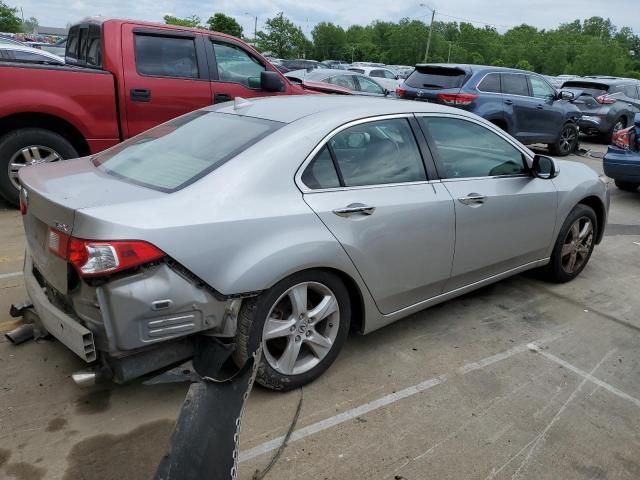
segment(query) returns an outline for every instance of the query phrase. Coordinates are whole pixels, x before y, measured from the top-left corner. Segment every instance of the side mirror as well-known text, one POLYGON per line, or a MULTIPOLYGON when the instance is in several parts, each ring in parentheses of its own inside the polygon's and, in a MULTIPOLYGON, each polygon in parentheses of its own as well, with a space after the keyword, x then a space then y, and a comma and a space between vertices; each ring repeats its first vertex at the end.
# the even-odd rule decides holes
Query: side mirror
POLYGON ((634 120, 634 124, 636 127, 640 127, 640 113, 637 113, 635 116, 634 120))
POLYGON ((562 100, 571 101, 575 99, 575 94, 572 92, 562 90, 562 91, 559 92, 558 97, 558 98, 562 100))
POLYGON ((542 179, 552 179, 558 176, 560 171, 558 166, 556 162, 553 158, 547 156, 539 155, 535 155, 532 166, 532 172, 535 177, 542 179))
POLYGON ((277 73, 270 71, 262 71, 260 74, 260 87, 263 91, 272 92, 280 92, 284 91, 285 87, 283 81, 277 73))

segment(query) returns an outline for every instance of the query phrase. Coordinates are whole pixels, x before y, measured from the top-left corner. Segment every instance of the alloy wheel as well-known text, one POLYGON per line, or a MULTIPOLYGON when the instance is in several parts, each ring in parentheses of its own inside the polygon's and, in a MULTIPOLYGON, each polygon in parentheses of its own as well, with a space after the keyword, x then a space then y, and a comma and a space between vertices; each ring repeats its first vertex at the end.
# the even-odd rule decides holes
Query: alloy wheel
POLYGON ((61 155, 51 148, 46 146, 38 145, 33 145, 22 148, 11 157, 8 167, 8 174, 11 181, 16 189, 20 189, 20 185, 18 175, 18 171, 25 166, 34 165, 58 161, 62 160, 61 155))
POLYGON ((572 274, 579 271, 583 267, 587 260, 594 240, 594 230, 592 221, 587 217, 581 217, 573 223, 566 236, 563 245, 561 253, 561 262, 563 270, 567 273, 572 274))
POLYGON ((274 370, 285 375, 298 375, 310 371, 323 360, 331 350, 338 334, 340 322, 340 311, 336 295, 326 286, 317 282, 304 282, 291 287, 281 295, 270 310, 263 328, 263 356, 274 370))
POLYGON ((562 153, 570 153, 574 148, 577 137, 577 133, 573 127, 565 127, 561 133, 560 144, 560 149, 562 153))
POLYGON ((613 129, 613 133, 616 133, 626 127, 626 123, 623 119, 619 119, 614 125, 613 129))

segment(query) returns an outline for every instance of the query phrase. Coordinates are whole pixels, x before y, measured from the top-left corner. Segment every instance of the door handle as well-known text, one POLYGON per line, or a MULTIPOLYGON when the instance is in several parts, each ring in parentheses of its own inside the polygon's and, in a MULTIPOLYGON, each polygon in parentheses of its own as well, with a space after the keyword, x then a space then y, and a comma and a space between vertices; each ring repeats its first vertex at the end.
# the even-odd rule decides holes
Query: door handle
POLYGON ((513 105, 513 101, 512 100, 508 100, 508 99, 503 102, 507 105, 513 105))
POLYGON ((357 203, 352 204, 344 208, 333 210, 333 213, 339 216, 344 217, 348 217, 355 214, 371 215, 375 212, 375 207, 369 206, 363 204, 357 203))
POLYGON ((486 196, 481 195, 476 193, 471 193, 467 195, 468 196, 458 198, 458 201, 466 205, 480 205, 484 204, 486 200, 486 196))
POLYGON ((147 102, 151 101, 151 91, 148 89, 130 89, 130 95, 131 101, 142 102, 147 102))
POLYGON ((545 108, 544 107, 542 104, 538 104, 537 107, 537 109, 541 110, 545 108))
POLYGON ((214 96, 214 104, 222 103, 227 102, 232 100, 231 96, 229 94, 225 93, 216 93, 214 96))

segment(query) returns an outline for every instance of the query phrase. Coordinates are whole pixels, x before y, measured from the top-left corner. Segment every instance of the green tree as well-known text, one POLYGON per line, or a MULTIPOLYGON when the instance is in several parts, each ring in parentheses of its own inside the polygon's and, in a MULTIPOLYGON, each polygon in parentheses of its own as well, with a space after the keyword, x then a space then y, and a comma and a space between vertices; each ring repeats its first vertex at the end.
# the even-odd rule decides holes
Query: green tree
POLYGON ((210 30, 223 33, 237 37, 241 38, 243 30, 241 25, 232 17, 228 16, 223 13, 216 13, 206 21, 209 29, 210 30))
POLYGON ((526 60, 520 60, 520 61, 516 63, 515 68, 517 69, 531 71, 533 70, 533 66, 526 60))
POLYGON ((192 28, 204 28, 201 24, 201 18, 195 15, 185 18, 181 18, 169 15, 166 15, 163 17, 165 24, 187 27, 192 28))
POLYGON ((16 14, 18 9, 7 6, 4 2, 0 1, 0 31, 10 33, 17 33, 22 31, 22 26, 21 21, 16 14))
POLYGON ((346 47, 346 34, 343 28, 332 23, 322 22, 314 27, 311 33, 314 49, 314 57, 318 59, 343 59, 346 47))
POLYGON ((296 26, 293 22, 284 16, 283 12, 279 12, 275 17, 269 19, 265 22, 266 26, 266 32, 261 31, 257 32, 257 47, 260 51, 267 52, 281 58, 304 57, 310 47, 309 41, 305 37, 300 27, 296 26))
POLYGON ((26 33, 34 33, 39 25, 37 18, 33 17, 33 16, 23 22, 22 25, 22 31, 26 33))

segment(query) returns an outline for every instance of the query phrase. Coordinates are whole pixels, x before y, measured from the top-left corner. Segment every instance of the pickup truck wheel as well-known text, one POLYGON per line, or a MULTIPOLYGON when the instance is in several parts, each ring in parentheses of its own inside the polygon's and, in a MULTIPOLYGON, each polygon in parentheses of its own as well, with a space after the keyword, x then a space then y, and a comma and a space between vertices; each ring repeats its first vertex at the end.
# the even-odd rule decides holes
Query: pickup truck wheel
POLYGON ((258 296, 244 301, 239 313, 234 360, 239 366, 244 365, 249 355, 262 342, 263 352, 256 379, 259 384, 269 389, 283 391, 294 389, 315 380, 332 364, 348 337, 351 312, 348 292, 342 281, 330 273, 320 270, 309 270, 289 276, 258 296))
POLYGON ((578 143, 579 131, 577 127, 574 123, 568 123, 563 126, 560 136, 556 142, 548 145, 549 151, 552 155, 559 156, 567 156, 576 150, 578 143))
POLYGON ((632 192, 638 191, 637 190, 640 185, 640 184, 615 180, 615 185, 621 190, 632 192))
POLYGON ((48 130, 36 128, 29 128, 13 131, 0 138, 0 194, 10 203, 18 206, 19 198, 19 183, 18 172, 22 167, 77 157, 78 153, 68 140, 58 134, 48 130))

